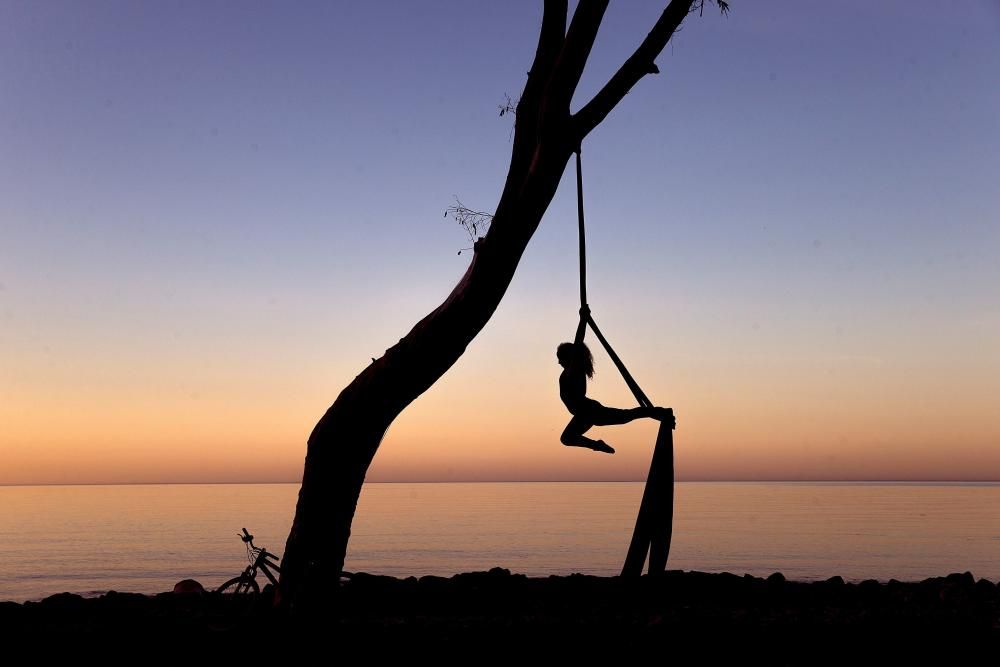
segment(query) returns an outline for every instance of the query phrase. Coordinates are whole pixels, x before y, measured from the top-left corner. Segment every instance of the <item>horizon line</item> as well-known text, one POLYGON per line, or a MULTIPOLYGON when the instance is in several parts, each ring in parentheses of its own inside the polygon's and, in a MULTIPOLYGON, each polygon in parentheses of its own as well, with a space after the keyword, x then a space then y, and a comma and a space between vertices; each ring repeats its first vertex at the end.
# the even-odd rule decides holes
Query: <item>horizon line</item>
MULTIPOLYGON (((692 479, 676 480, 677 483, 708 483, 817 484, 999 484, 1000 479, 833 479, 811 478, 809 479, 692 479)), ((301 485, 301 481, 258 481, 137 481, 115 482, 46 482, 24 483, 0 483, 0 488, 27 487, 94 486, 221 485, 301 485)), ((468 479, 450 479, 448 480, 389 480, 365 481, 364 484, 459 484, 482 483, 636 483, 646 482, 646 479, 581 479, 577 480, 555 479, 502 479, 490 480, 468 479)))

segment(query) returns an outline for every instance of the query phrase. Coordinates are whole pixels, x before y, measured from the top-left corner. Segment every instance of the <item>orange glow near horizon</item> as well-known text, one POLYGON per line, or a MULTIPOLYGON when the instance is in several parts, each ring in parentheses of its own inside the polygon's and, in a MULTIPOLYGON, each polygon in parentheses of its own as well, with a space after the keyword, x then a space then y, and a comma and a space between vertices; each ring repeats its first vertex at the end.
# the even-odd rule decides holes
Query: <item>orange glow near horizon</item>
MULTIPOLYGON (((650 383, 646 390, 654 396, 672 393, 679 423, 675 441, 678 480, 1000 480, 1000 427, 988 416, 991 375, 966 369, 949 383, 940 368, 874 373, 863 365, 833 364, 822 373, 811 367, 672 364, 672 382, 650 383), (950 388, 960 385, 971 392, 959 401, 950 388)), ((144 376, 145 391, 112 382, 101 388, 51 384, 10 397, 0 406, 2 466, 0 484, 299 481, 309 431, 327 406, 320 398, 318 375, 226 383, 224 367, 211 377, 191 366, 189 385, 203 384, 204 392, 169 391, 169 382, 144 376)), ((643 480, 656 430, 650 421, 598 430, 619 452, 611 456, 560 446, 558 436, 569 417, 557 398, 557 367, 547 351, 520 348, 497 357, 478 345, 440 382, 405 411, 391 427, 369 472, 368 481, 643 480)), ((607 359, 598 356, 598 374, 589 393, 609 404, 630 405, 629 396, 607 359)), ((166 378, 182 372, 173 365, 162 372, 166 378)))

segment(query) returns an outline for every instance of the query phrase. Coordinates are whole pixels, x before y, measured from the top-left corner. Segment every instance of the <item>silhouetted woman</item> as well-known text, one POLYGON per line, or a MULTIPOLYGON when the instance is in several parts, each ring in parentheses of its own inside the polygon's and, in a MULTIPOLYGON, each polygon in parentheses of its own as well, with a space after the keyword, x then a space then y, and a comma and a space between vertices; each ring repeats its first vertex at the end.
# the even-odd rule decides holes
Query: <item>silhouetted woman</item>
POLYGON ((640 407, 629 409, 622 409, 606 407, 597 401, 586 397, 587 381, 594 375, 593 358, 583 339, 590 309, 582 308, 580 323, 573 343, 565 342, 557 347, 557 361, 564 369, 559 377, 560 397, 573 417, 562 433, 560 439, 563 445, 585 447, 599 452, 614 453, 614 449, 602 440, 595 440, 582 435, 593 426, 625 424, 639 418, 649 417, 662 421, 670 421, 672 428, 675 424, 672 409, 656 407, 640 407))

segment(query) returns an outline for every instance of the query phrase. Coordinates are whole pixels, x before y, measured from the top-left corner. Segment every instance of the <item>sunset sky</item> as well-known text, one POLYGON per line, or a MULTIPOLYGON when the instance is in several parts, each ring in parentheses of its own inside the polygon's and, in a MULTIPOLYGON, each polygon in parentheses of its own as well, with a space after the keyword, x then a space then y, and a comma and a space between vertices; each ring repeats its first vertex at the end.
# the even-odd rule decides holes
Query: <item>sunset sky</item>
MULTIPOLYGON (((470 207, 492 211, 501 190, 511 148, 512 120, 497 109, 522 88, 540 25, 541 2, 43 2, 0 0, 0 484, 299 481, 307 436, 342 387, 444 298, 470 262, 469 239, 444 212, 457 198, 470 207)), ((806 2, 731 0, 731 15, 692 16, 657 61, 662 74, 645 78, 584 144, 591 305, 596 319, 652 400, 675 408, 678 479, 1000 480, 1000 3, 984 0, 947 4, 925 0, 806 2)), ((597 431, 619 451, 613 456, 562 447, 557 438, 569 417, 558 397, 555 345, 573 336, 578 309, 574 182, 570 168, 495 317, 454 368, 394 422, 377 456, 368 480, 623 480, 644 478, 655 433, 651 421, 597 431)), ((612 3, 573 107, 584 104, 640 42, 664 6, 663 0, 612 3)), ((589 394, 607 404, 630 405, 631 395, 601 353, 589 394)))

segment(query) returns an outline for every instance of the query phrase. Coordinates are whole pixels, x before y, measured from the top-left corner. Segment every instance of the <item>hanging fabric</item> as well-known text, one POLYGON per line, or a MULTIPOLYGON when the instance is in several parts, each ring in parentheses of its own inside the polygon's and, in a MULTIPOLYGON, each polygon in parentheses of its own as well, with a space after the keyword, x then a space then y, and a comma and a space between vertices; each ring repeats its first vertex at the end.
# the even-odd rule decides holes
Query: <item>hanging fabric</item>
MULTIPOLYGON (((651 575, 665 573, 672 535, 674 483, 673 447, 672 428, 669 424, 661 422, 633 534, 622 571, 622 576, 635 577, 640 575, 648 553, 649 561, 648 571, 651 575)), ((654 407, 600 330, 593 318, 587 302, 586 279, 586 244, 582 176, 582 150, 578 147, 576 154, 577 193, 579 240, 580 284, 580 306, 581 320, 585 320, 608 354, 641 407, 654 407)))

